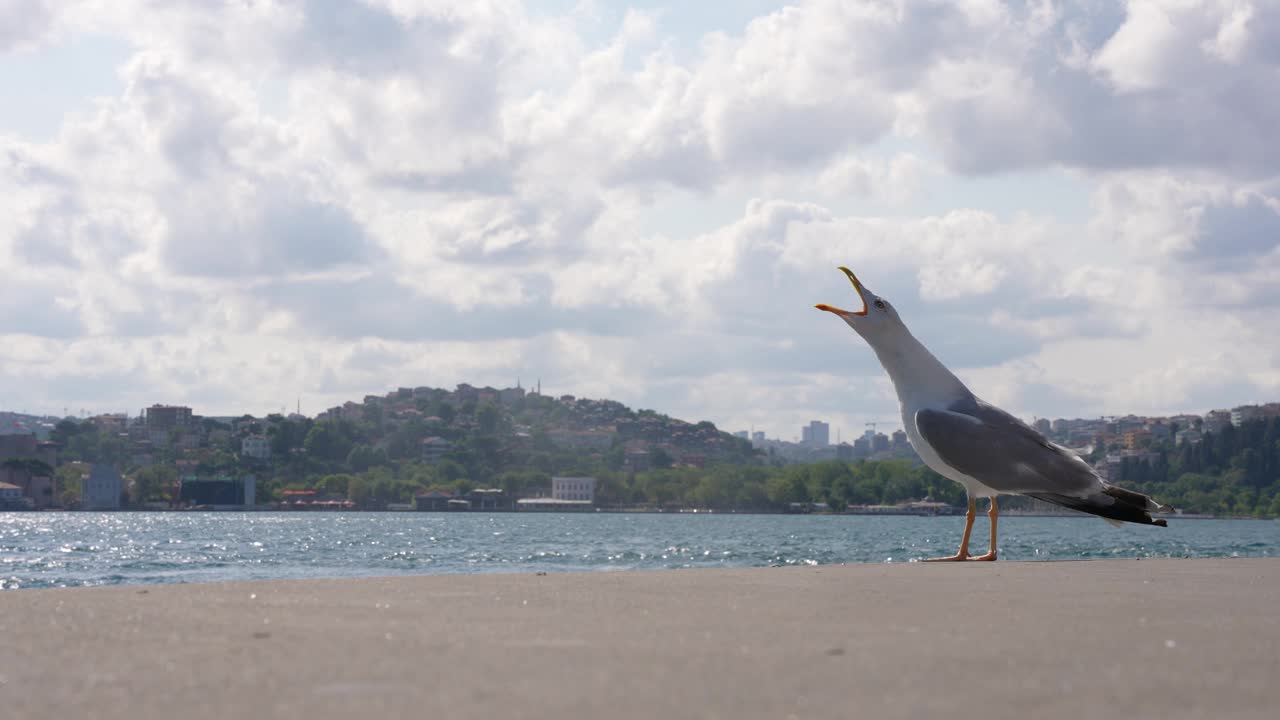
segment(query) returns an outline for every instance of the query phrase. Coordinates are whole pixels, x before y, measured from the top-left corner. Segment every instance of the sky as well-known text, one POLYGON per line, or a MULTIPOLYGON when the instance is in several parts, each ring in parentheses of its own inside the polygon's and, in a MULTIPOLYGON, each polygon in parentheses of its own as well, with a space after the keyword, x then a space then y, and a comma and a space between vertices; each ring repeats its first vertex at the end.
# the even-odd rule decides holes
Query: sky
POLYGON ((831 0, 717 3, 465 0, 0 0, 0 397, 0 409, 50 414, 137 411, 153 403, 186 404, 207 415, 319 410, 403 386, 535 385, 547 393, 603 398, 790 440, 813 418, 852 438, 870 421, 891 430, 900 418, 892 388, 867 345, 839 320, 812 305, 857 303, 838 265, 849 265, 976 394, 1025 418, 1195 412, 1280 397, 1280 4, 1259 0, 831 0))

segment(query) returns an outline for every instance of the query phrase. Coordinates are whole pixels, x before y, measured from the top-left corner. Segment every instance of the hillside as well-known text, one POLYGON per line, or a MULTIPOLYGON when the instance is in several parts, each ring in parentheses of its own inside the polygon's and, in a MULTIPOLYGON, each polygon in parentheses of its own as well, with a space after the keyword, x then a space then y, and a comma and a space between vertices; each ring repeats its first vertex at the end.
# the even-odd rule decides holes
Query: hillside
MULTIPOLYGON (((598 478, 597 504, 606 507, 693 507, 723 510, 778 510, 818 503, 837 510, 849 505, 893 504, 923 499, 963 506, 963 489, 907 458, 786 465, 708 422, 689 422, 614 401, 564 396, 553 398, 517 389, 479 388, 463 384, 454 389, 402 388, 330 409, 313 419, 299 415, 216 419, 192 417, 190 424, 158 432, 137 418, 110 416, 58 422, 49 437, 58 444, 57 499, 63 506, 74 506, 88 462, 112 462, 127 473, 129 503, 171 503, 179 477, 255 476, 258 503, 278 501, 286 491, 313 492, 316 497, 372 509, 408 502, 428 488, 462 493, 476 487, 497 487, 514 496, 545 493, 553 475, 589 475, 598 478)), ((1262 516, 1280 515, 1280 417, 1266 417, 1212 430, 1198 424, 1194 441, 1176 443, 1177 428, 1118 455, 1120 437, 1095 442, 1093 459, 1112 482, 1145 492, 1186 512, 1262 516)), ((1032 507, 1021 499, 1012 499, 1005 507, 1032 507)))

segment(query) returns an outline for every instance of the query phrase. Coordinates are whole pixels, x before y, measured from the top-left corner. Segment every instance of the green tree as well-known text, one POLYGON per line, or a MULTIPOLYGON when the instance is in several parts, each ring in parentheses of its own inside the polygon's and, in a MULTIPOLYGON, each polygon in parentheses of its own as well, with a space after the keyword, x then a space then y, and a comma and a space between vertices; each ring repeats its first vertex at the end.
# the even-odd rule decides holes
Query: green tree
POLYGON ((785 507, 792 503, 802 503, 810 501, 806 481, 806 473, 788 467, 781 473, 770 478, 766 485, 766 492, 770 502, 779 507, 785 507))
POLYGON ((354 446, 347 455, 346 464, 355 472, 363 472, 373 467, 378 466, 388 465, 389 461, 387 452, 380 448, 374 448, 366 444, 361 443, 354 446))
POLYGON ((89 467, 83 463, 64 463, 56 469, 54 475, 59 494, 60 504, 64 507, 71 507, 80 501, 82 494, 82 481, 89 471, 89 467))
POLYGON ((500 410, 491 402, 484 402, 478 409, 476 414, 477 426, 478 431, 483 435, 493 435, 497 432, 500 419, 500 410))
POLYGON ((153 465, 139 470, 133 475, 129 496, 131 503, 140 504, 147 502, 166 502, 172 499, 171 490, 178 479, 178 472, 175 467, 166 465, 153 465))
POLYGON ((674 463, 672 456, 664 448, 653 448, 650 452, 650 460, 653 467, 660 469, 670 468, 674 463))
POLYGON ((445 425, 452 425, 457 413, 453 405, 447 402, 442 402, 436 405, 435 410, 433 414, 441 419, 445 425))

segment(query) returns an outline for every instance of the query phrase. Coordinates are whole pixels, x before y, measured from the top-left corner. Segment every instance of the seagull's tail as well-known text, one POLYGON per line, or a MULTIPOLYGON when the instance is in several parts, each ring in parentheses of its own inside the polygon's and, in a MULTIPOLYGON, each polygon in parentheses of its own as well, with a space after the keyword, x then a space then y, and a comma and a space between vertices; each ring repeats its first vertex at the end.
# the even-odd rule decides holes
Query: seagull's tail
POLYGON ((1170 512, 1173 508, 1168 505, 1159 504, 1147 495, 1114 486, 1104 484, 1102 491, 1083 498, 1049 493, 1025 493, 1032 497, 1075 510, 1100 516, 1110 521, 1119 521, 1167 527, 1166 519, 1153 519, 1150 512, 1170 512))

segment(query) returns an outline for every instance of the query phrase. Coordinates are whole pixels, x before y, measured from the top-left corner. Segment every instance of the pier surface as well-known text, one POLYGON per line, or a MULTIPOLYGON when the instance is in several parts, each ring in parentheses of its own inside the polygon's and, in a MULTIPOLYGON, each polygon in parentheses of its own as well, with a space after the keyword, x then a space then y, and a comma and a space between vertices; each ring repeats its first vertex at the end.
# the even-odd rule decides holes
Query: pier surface
POLYGON ((12 720, 107 718, 126 720, 258 718, 451 718, 663 719, 840 718, 1274 718, 1280 711, 1280 559, 1139 560, 1081 562, 912 564, 574 574, 433 576, 0 591, 0 709, 12 720))

